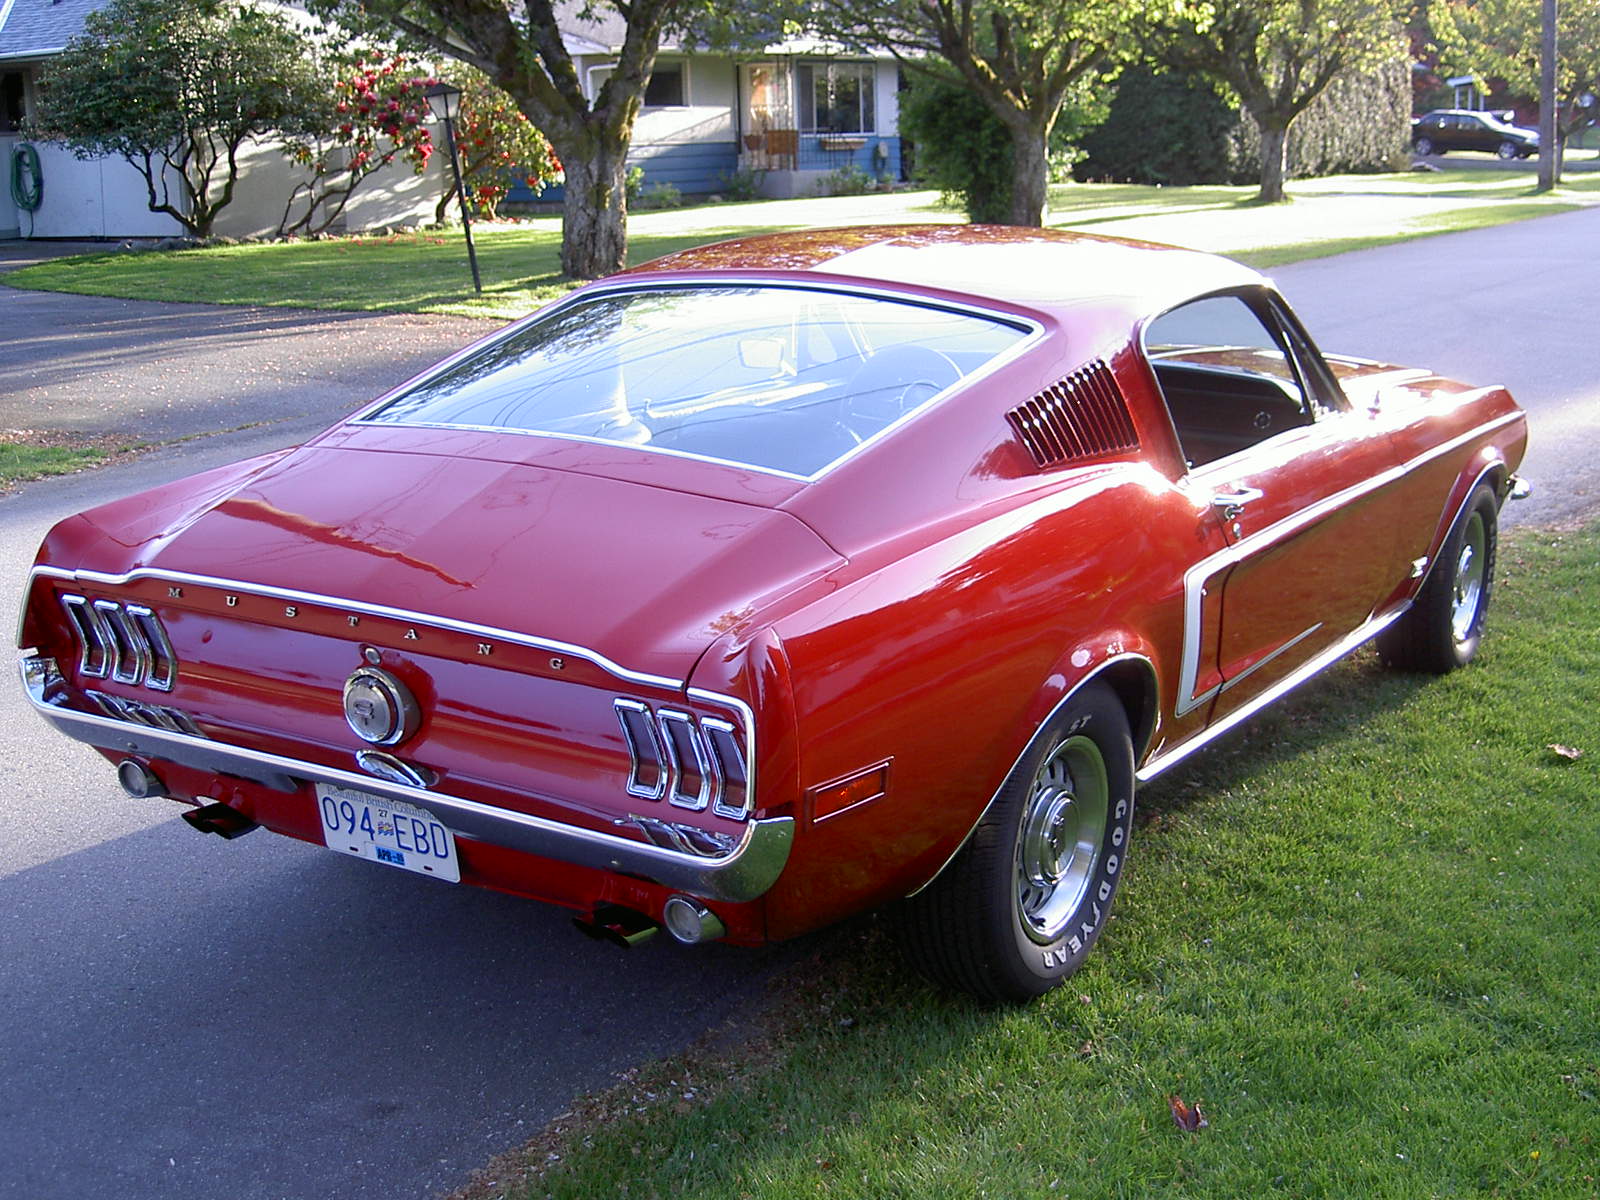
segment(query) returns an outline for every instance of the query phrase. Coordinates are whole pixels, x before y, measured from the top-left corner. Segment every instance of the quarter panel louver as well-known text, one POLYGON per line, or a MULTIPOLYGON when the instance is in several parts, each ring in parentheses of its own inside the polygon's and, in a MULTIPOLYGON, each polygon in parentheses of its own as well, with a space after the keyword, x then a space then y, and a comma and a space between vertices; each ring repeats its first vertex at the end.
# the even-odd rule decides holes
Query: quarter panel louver
POLYGON ((1124 398, 1110 369, 1102 362, 1094 360, 1008 412, 1006 417, 1038 466, 1043 467, 1136 449, 1139 444, 1124 398))

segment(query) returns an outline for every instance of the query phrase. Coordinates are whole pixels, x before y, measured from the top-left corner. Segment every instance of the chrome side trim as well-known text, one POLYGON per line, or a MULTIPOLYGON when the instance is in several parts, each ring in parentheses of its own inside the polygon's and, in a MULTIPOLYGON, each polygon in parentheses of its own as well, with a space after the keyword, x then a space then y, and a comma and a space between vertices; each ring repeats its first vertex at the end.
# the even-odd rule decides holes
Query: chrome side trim
POLYGON ((744 903, 759 898, 776 882, 788 859, 795 831, 792 817, 775 817, 752 821, 732 848, 716 854, 703 853, 684 840, 687 849, 666 848, 613 834, 582 828, 364 774, 195 737, 166 729, 148 728, 39 701, 30 696, 30 702, 41 717, 68 736, 94 746, 144 758, 163 759, 212 771, 238 775, 283 792, 299 792, 308 784, 325 783, 402 801, 425 809, 460 836, 595 869, 631 874, 707 899, 744 903))
POLYGON ((1253 699, 1183 742, 1155 756, 1135 773, 1139 782, 1147 782, 1206 744, 1230 730, 1269 704, 1381 632, 1401 616, 1406 611, 1403 607, 1369 621, 1313 658, 1253 699))
POLYGON ((1250 676, 1255 672, 1273 661, 1322 627, 1323 623, 1319 622, 1290 639, 1243 671, 1225 681, 1219 689, 1223 694, 1250 676))
MULTIPOLYGON (((1182 717, 1214 697, 1219 689, 1215 687, 1196 695, 1201 649, 1203 603, 1209 581, 1241 560, 1271 547, 1365 495, 1388 486, 1420 467, 1500 428, 1524 419, 1522 412, 1514 412, 1485 423, 1388 470, 1326 498, 1232 544, 1191 566, 1184 574, 1184 638, 1174 716, 1182 717)), ((1503 460, 1482 470, 1479 481, 1490 472, 1504 468, 1503 460)), ((1235 473, 1248 476, 1249 471, 1236 464, 1235 473)))

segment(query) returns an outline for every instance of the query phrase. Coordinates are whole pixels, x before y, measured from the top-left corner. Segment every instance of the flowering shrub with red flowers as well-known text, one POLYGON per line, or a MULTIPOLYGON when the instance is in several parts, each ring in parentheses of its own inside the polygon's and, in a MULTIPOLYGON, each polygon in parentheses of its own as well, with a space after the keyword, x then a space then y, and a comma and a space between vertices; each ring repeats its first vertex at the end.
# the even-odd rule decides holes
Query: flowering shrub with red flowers
POLYGON ((280 236, 321 233, 339 220, 356 188, 369 176, 399 159, 410 164, 415 173, 422 174, 435 148, 428 126, 432 116, 424 93, 437 79, 409 71, 405 57, 396 55, 369 60, 358 57, 337 71, 327 106, 297 134, 286 139, 284 153, 311 173, 291 192, 278 232, 280 236))
MULTIPOLYGON (((547 139, 522 113, 508 95, 493 85, 483 73, 460 64, 452 66, 452 81, 462 88, 459 114, 454 123, 464 191, 476 214, 492 219, 496 216, 498 206, 515 182, 523 181, 536 193, 562 177, 562 167, 547 139)), ((444 221, 450 198, 448 193, 436 208, 436 220, 444 221)))

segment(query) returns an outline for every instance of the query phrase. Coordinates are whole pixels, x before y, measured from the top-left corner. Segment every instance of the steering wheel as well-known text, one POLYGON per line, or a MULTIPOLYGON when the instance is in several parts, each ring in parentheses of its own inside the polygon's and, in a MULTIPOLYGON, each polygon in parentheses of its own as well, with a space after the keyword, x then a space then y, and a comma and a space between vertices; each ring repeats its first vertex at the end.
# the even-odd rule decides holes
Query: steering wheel
POLYGON ((857 436, 869 436, 926 401, 960 379, 963 373, 948 356, 927 346, 903 345, 880 350, 864 361, 847 384, 843 404, 842 420, 857 436))

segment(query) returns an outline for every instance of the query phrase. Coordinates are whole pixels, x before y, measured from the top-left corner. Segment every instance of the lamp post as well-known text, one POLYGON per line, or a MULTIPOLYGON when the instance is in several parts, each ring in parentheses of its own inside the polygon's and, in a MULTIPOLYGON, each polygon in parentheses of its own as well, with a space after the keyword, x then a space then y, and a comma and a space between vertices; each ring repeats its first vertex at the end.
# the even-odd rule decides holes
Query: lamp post
POLYGON ((453 124, 454 117, 458 111, 461 90, 441 80, 427 88, 424 94, 434 118, 444 122, 454 179, 454 185, 461 212, 466 243, 475 291, 481 294, 482 288, 460 169, 453 124))

